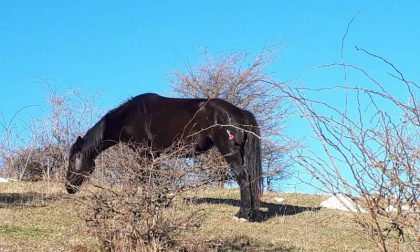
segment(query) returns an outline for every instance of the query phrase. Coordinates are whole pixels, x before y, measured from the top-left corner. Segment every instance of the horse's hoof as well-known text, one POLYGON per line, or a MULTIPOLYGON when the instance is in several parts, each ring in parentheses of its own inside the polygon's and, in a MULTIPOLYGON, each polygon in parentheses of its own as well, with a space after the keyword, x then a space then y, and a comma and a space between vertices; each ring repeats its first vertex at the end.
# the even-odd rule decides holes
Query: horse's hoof
POLYGON ((234 220, 238 222, 247 222, 250 220, 243 218, 239 218, 235 216, 234 215, 233 220, 234 220))

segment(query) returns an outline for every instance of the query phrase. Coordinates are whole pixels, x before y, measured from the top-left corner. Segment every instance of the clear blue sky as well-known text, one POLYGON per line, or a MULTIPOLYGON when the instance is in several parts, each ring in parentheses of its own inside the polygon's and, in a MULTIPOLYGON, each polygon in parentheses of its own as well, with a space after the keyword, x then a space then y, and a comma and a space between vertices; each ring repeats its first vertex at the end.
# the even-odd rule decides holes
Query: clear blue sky
POLYGON ((293 81, 312 87, 334 84, 342 77, 328 74, 323 70, 314 70, 313 67, 328 63, 339 62, 341 41, 349 21, 357 12, 361 11, 351 28, 346 40, 345 58, 347 62, 375 68, 371 60, 354 52, 353 45, 358 45, 389 59, 403 71, 408 79, 419 81, 420 70, 418 62, 420 55, 420 1, 283 1, 279 0, 265 1, 176 1, 38 0, 0 0, 0 110, 8 120, 21 108, 30 105, 42 105, 38 108, 30 109, 20 114, 20 119, 27 120, 27 114, 37 114, 45 101, 47 90, 41 81, 47 81, 61 89, 72 87, 91 94, 101 91, 104 107, 111 108, 127 97, 144 92, 155 92, 170 95, 169 72, 174 69, 182 69, 188 61, 192 65, 198 63, 203 49, 213 53, 240 51, 257 54, 265 47, 275 45, 286 46, 279 53, 269 69, 278 81, 293 81))

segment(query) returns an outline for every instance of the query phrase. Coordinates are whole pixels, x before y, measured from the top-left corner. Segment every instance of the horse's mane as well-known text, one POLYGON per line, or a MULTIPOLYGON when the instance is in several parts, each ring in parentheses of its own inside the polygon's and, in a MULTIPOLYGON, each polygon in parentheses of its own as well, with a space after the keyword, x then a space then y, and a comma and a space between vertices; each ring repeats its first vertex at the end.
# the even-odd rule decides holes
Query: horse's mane
POLYGON ((82 150, 87 156, 97 155, 99 151, 99 146, 103 140, 104 136, 104 133, 106 125, 106 119, 104 115, 92 128, 89 129, 83 138, 84 142, 82 150))
POLYGON ((104 139, 104 133, 106 126, 107 117, 112 117, 119 113, 126 111, 127 106, 133 101, 134 97, 128 99, 122 103, 117 107, 109 111, 91 128, 87 132, 84 137, 84 144, 82 150, 88 157, 95 156, 100 152, 99 147, 104 139))

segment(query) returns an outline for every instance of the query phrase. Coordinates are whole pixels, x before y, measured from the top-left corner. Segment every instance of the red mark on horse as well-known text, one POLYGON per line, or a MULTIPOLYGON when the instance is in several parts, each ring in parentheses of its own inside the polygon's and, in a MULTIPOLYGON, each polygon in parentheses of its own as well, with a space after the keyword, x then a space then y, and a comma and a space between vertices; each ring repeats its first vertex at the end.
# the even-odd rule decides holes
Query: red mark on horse
POLYGON ((235 138, 235 136, 231 134, 229 130, 227 130, 228 136, 229 141, 233 141, 235 138))

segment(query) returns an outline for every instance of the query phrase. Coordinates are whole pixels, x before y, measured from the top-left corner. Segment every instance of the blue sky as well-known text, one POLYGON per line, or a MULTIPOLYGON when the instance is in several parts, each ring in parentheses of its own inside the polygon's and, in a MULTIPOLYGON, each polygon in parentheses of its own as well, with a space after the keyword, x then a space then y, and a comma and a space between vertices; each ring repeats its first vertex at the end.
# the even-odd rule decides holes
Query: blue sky
POLYGON ((76 88, 87 94, 102 93, 101 102, 107 110, 126 98, 144 92, 156 92, 170 96, 170 72, 175 69, 183 69, 187 63, 193 65, 199 63, 203 52, 224 53, 243 51, 253 55, 258 54, 265 46, 282 46, 269 70, 278 81, 289 81, 310 87, 317 87, 342 82, 342 74, 332 70, 315 70, 316 66, 340 61, 341 40, 350 19, 360 10, 359 15, 352 25, 345 42, 345 60, 383 74, 390 70, 355 51, 352 46, 357 45, 389 59, 403 71, 408 79, 419 81, 420 36, 419 1, 255 1, 156 1, 36 0, 0 0, 0 110, 8 121, 21 108, 30 105, 41 105, 18 114, 18 120, 28 120, 29 115, 41 113, 47 92, 45 80, 60 89, 76 88))

